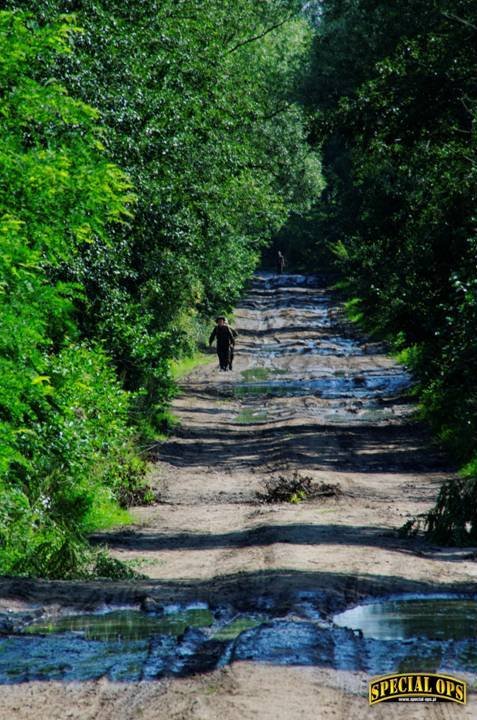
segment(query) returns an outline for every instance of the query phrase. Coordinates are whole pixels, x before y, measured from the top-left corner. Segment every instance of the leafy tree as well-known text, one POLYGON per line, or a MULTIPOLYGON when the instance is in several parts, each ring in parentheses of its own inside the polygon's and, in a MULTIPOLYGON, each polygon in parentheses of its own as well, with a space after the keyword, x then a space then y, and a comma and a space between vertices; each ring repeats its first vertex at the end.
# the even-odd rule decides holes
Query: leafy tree
POLYGON ((194 349, 198 317, 231 307, 253 270, 262 247, 290 215, 310 206, 309 196, 321 181, 319 161, 306 142, 307 128, 295 87, 303 75, 312 32, 292 0, 226 0, 147 0, 143 2, 111 0, 7 0, 9 10, 0 14, 0 125, 4 142, 0 151, 0 302, 1 306, 0 361, 3 380, 0 398, 1 470, 0 559, 4 572, 65 576, 90 571, 94 560, 85 547, 84 536, 89 529, 120 514, 117 503, 133 493, 144 467, 134 452, 132 425, 158 424, 172 389, 170 361, 194 349))
MULTIPOLYGON (((315 115, 314 140, 323 144, 324 170, 328 183, 321 207, 321 237, 332 247, 351 294, 357 296, 362 312, 376 331, 394 340, 408 355, 420 380, 425 412, 443 441, 449 444, 459 459, 468 461, 477 450, 477 347, 475 339, 476 304, 475 227, 476 182, 475 121, 477 97, 475 82, 477 25, 475 4, 467 0, 440 1, 401 0, 393 4, 369 0, 335 1, 323 2, 309 81, 310 107, 315 115)), ((439 512, 431 520, 432 532, 437 531, 439 512)))
POLYGON ((63 278, 82 282, 87 292, 81 316, 83 333, 105 341, 128 389, 138 391, 149 418, 170 395, 169 360, 192 349, 194 318, 232 307, 257 261, 260 249, 283 224, 292 210, 298 212, 306 203, 320 171, 307 144, 303 113, 296 101, 295 86, 303 71, 312 36, 308 24, 298 15, 299 3, 288 0, 228 0, 136 1, 48 0, 41 4, 17 0, 12 5, 32 8, 39 23, 72 10, 83 31, 75 40, 75 54, 61 60, 56 69, 71 93, 98 107, 107 130, 105 142, 110 158, 129 172, 138 196, 135 216, 128 228, 113 228, 114 247, 97 242, 85 248, 64 271, 63 278))
POLYGON ((83 544, 82 527, 97 493, 114 509, 115 471, 120 467, 119 446, 129 442, 130 432, 126 424, 128 398, 119 386, 101 349, 77 345, 80 336, 74 321, 74 306, 83 291, 80 284, 52 278, 62 264, 72 261, 84 245, 98 238, 107 243, 106 227, 129 216, 128 204, 132 201, 129 178, 105 157, 97 111, 81 101, 71 98, 54 79, 41 83, 34 77, 41 65, 50 65, 57 54, 70 52, 69 39, 76 26, 66 17, 39 29, 27 15, 0 11, 0 86, 0 123, 2 139, 0 154, 0 367, 0 565, 3 572, 35 572, 51 576, 76 571, 83 544))

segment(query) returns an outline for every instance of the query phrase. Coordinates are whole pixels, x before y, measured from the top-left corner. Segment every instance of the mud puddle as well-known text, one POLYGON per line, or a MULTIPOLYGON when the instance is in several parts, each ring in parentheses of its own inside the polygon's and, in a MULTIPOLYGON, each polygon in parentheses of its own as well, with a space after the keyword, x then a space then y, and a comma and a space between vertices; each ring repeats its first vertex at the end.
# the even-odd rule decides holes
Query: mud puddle
POLYGON ((204 604, 182 608, 167 608, 158 613, 146 613, 133 608, 39 619, 28 623, 15 635, 4 636, 0 642, 0 683, 7 684, 36 680, 86 680, 104 677, 118 681, 151 680, 166 676, 182 676, 214 670, 236 661, 249 661, 289 666, 316 666, 373 673, 402 669, 475 671, 477 667, 477 652, 475 648, 477 605, 475 597, 416 598, 390 599, 361 605, 332 617, 323 614, 308 592, 307 598, 287 608, 277 607, 266 598, 256 598, 254 610, 238 612, 230 607, 209 608, 204 604))
POLYGON ((233 387, 233 395, 238 398, 245 398, 250 396, 281 397, 298 397, 313 395, 326 399, 338 399, 343 398, 362 399, 382 397, 387 397, 404 392, 410 388, 412 384, 411 377, 405 370, 392 369, 386 372, 368 372, 352 375, 342 374, 333 374, 313 379, 271 379, 255 382, 238 382, 233 387))
POLYGON ((258 354, 267 357, 277 357, 289 355, 304 355, 311 354, 315 355, 340 357, 363 356, 369 354, 368 349, 354 339, 342 337, 322 337, 314 339, 304 340, 299 342, 295 341, 286 341, 267 343, 263 343, 258 354))
POLYGON ((354 607, 334 617, 335 624, 362 632, 364 637, 384 640, 422 638, 447 641, 477 638, 477 601, 473 599, 464 599, 448 596, 437 596, 424 598, 414 597, 368 603, 354 607))
POLYGON ((178 636, 190 627, 208 627, 212 625, 213 618, 210 610, 199 608, 189 609, 179 612, 166 612, 159 615, 149 614, 134 609, 116 610, 99 614, 67 615, 47 621, 38 621, 33 623, 25 628, 25 633, 32 635, 48 635, 64 633, 80 633, 86 640, 101 641, 130 641, 146 639, 155 635, 167 635, 178 636))

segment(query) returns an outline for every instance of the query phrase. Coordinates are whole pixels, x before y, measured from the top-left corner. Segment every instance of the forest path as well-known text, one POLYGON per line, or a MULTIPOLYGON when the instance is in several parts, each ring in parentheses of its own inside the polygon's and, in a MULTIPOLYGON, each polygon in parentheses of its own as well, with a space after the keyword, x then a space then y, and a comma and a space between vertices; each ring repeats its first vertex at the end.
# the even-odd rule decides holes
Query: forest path
MULTIPOLYGON (((340 305, 323 282, 312 276, 257 274, 232 323, 239 333, 234 371, 220 374, 215 361, 192 372, 181 384, 181 393, 171 408, 181 423, 174 437, 158 446, 152 478, 160 497, 159 504, 134 509, 135 526, 100 535, 117 558, 140 560, 149 580, 124 591, 120 583, 116 595, 124 599, 147 592, 160 602, 206 601, 213 608, 227 605, 241 611, 271 608, 289 618, 305 613, 310 602, 325 617, 359 599, 405 592, 426 593, 473 587, 477 575, 474 561, 467 551, 434 547, 417 538, 401 539, 395 531, 411 516, 430 509, 440 485, 451 473, 413 416, 414 407, 406 395, 412 379, 380 346, 358 338, 344 320, 340 305), (301 502, 264 502, 264 497, 278 487, 299 481, 323 494, 301 502)), ((388 704, 369 709, 366 697, 367 673, 322 661, 304 666, 277 654, 271 662, 252 662, 253 650, 226 667, 153 682, 136 682, 28 683, 4 688, 3 708, 12 713, 0 717, 99 720, 240 720, 251 718, 270 720, 373 718, 441 719, 476 717, 475 695, 466 708, 438 704, 416 705, 388 704)), ((78 598, 99 597, 103 589, 77 585, 78 598)), ((72 589, 56 586, 57 600, 72 589)), ((106 586, 110 603, 116 593, 106 586)))
POLYGON ((365 582, 396 593, 414 582, 426 584, 464 582, 476 574, 473 562, 450 563, 452 555, 411 540, 400 540, 394 532, 411 516, 426 511, 434 501, 440 484, 451 475, 442 458, 430 445, 428 434, 413 418, 415 407, 406 395, 412 380, 404 368, 387 355, 382 345, 359 339, 344 319, 341 308, 324 283, 311 276, 258 274, 235 314, 234 323, 239 333, 233 373, 220 373, 216 361, 195 370, 183 382, 172 409, 181 422, 175 436, 158 447, 153 479, 160 495, 160 505, 135 509, 136 528, 107 535, 110 546, 122 559, 141 559, 149 577, 172 583, 192 581, 199 586, 246 573, 254 595, 277 584, 277 592, 293 594, 297 589, 281 582, 280 572, 334 574, 336 585, 365 582), (259 502, 261 496, 278 484, 306 480, 319 490, 321 482, 337 488, 337 493, 295 504, 259 502))

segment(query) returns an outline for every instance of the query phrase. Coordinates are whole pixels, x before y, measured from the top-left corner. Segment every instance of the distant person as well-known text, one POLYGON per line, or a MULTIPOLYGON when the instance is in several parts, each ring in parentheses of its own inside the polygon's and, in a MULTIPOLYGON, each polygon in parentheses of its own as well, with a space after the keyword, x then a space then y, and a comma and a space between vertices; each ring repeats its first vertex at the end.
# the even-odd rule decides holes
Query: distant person
POLYGON ((285 259, 283 253, 280 251, 278 251, 277 256, 277 272, 278 274, 282 274, 284 270, 285 266, 285 259))
POLYGON ((235 340, 238 336, 238 332, 231 326, 228 323, 227 319, 225 319, 225 325, 229 327, 232 333, 234 341, 230 348, 229 359, 229 370, 232 371, 232 370, 234 355, 235 340))
POLYGON ((219 315, 216 319, 216 325, 211 334, 209 340, 209 347, 216 339, 216 347, 219 360, 219 366, 222 371, 232 370, 233 358, 233 350, 235 343, 236 331, 229 326, 225 317, 219 315))

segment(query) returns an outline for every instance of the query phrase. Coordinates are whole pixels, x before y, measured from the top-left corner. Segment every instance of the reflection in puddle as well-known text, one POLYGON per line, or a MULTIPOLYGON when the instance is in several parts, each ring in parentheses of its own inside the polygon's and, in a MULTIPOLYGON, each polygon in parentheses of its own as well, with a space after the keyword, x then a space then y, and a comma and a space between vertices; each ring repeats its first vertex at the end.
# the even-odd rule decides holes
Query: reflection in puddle
POLYGON ((270 370, 268 368, 260 367, 254 367, 241 371, 241 374, 246 382, 257 380, 258 381, 263 381, 267 380, 270 374, 270 370))
POLYGON ((403 598, 360 606, 335 617, 333 622, 324 619, 311 595, 307 592, 306 597, 287 607, 275 606, 271 598, 256 597, 253 609, 239 613, 231 607, 218 608, 213 612, 196 604, 181 608, 171 606, 160 614, 146 614, 133 609, 60 617, 32 623, 16 635, 0 637, 0 684, 38 680, 81 681, 106 677, 114 681, 138 681, 210 671, 236 661, 260 662, 288 666, 321 666, 339 670, 364 671, 370 674, 383 674, 389 671, 444 670, 475 671, 477 665, 476 636, 476 601, 468 597, 403 598), (367 623, 358 623, 360 613, 367 617, 367 623), (361 634, 350 628, 362 629, 361 634))
POLYGON ((98 614, 63 616, 47 622, 40 622, 34 623, 27 627, 25 632, 29 634, 45 635, 70 632, 81 633, 86 639, 95 641, 138 640, 161 634, 178 636, 188 627, 207 627, 211 625, 213 619, 210 611, 203 609, 191 609, 187 611, 156 616, 146 614, 137 610, 121 610, 98 614))
POLYGON ((267 619, 263 616, 249 616, 245 615, 236 618, 214 633, 213 638, 217 640, 231 640, 236 638, 243 632, 252 628, 258 627, 261 624, 267 619))
POLYGON ((404 599, 364 604, 348 610, 334 617, 334 623, 339 626, 361 631, 365 638, 372 638, 386 640, 398 639, 425 638, 431 640, 460 640, 477 637, 477 602, 473 600, 438 598, 421 598, 419 599, 404 599))
POLYGON ((402 370, 393 369, 389 372, 369 373, 350 376, 331 375, 310 380, 269 380, 265 382, 241 382, 233 386, 233 392, 236 397, 241 398, 252 396, 285 397, 298 397, 312 395, 325 399, 352 398, 360 399, 394 395, 408 389, 411 385, 411 379, 408 373, 402 370))

